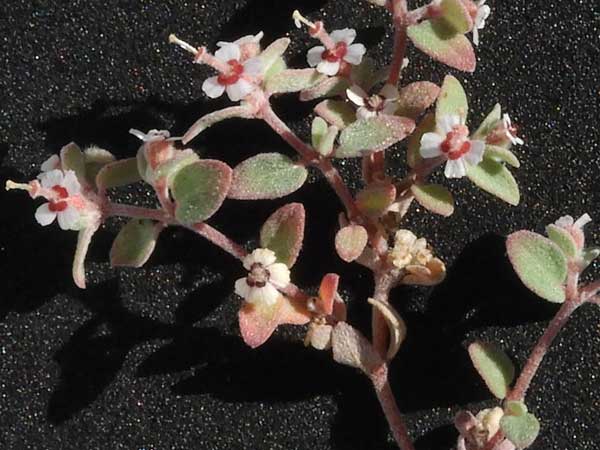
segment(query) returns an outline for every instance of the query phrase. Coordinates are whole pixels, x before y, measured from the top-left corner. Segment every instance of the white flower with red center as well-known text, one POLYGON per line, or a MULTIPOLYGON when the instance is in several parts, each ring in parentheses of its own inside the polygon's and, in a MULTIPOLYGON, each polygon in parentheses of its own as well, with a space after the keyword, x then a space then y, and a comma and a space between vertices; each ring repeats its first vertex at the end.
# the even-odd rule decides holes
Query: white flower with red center
POLYGON ((516 126, 513 126, 510 117, 507 113, 503 113, 502 121, 504 128, 506 137, 510 140, 513 145, 523 145, 524 143, 523 139, 519 138, 517 135, 517 130, 516 126))
POLYGON ((36 220, 43 226, 49 225, 57 219, 61 229, 66 230, 79 230, 81 227, 81 217, 80 208, 84 202, 81 197, 81 186, 75 174, 71 169, 64 172, 58 169, 53 169, 42 173, 38 176, 41 186, 39 194, 49 200, 48 203, 44 203, 36 210, 35 215, 36 220))
POLYGON ((202 89, 209 98, 217 98, 226 92, 231 101, 238 101, 242 99, 252 92, 256 87, 256 78, 260 76, 262 72, 262 64, 258 58, 251 58, 244 62, 241 61, 241 53, 240 46, 234 43, 220 42, 219 44, 220 48, 215 53, 212 59, 216 60, 217 64, 211 64, 221 72, 218 76, 211 77, 204 81, 202 89))
POLYGON ((422 136, 421 141, 420 153, 423 158, 445 157, 447 160, 444 173, 447 178, 459 178, 466 175, 466 163, 473 165, 477 165, 482 161, 485 148, 485 142, 478 140, 471 140, 469 137, 469 130, 464 123, 463 119, 457 115, 448 115, 441 118, 437 124, 437 131, 426 133, 422 136))
POLYGON ((328 46, 317 46, 309 50, 307 54, 307 59, 308 63, 311 67, 315 67, 318 72, 331 76, 337 75, 343 65, 347 64, 356 65, 360 64, 366 51, 365 45, 359 44, 352 44, 356 37, 356 32, 354 29, 346 28, 341 30, 335 30, 329 35, 328 46))
POLYGON ((276 262, 276 257, 274 252, 268 249, 259 248, 255 250, 249 255, 244 258, 243 265, 250 273, 244 278, 238 279, 235 284, 235 292, 247 302, 253 304, 272 305, 276 303, 280 295, 278 289, 284 289, 290 282, 290 272, 288 268, 285 264, 276 262))
POLYGON ((393 115, 398 107, 397 101, 399 97, 399 92, 394 86, 386 83, 378 94, 372 95, 367 94, 363 89, 356 85, 346 90, 347 98, 358 107, 356 114, 358 119, 364 119, 374 117, 381 114, 393 115))
POLYGON ((477 10, 474 10, 473 25, 472 34, 473 32, 473 43, 478 46, 479 42, 479 30, 482 30, 485 26, 485 22, 489 16, 491 12, 491 8, 486 4, 485 6, 486 0, 479 0, 475 5, 477 10))

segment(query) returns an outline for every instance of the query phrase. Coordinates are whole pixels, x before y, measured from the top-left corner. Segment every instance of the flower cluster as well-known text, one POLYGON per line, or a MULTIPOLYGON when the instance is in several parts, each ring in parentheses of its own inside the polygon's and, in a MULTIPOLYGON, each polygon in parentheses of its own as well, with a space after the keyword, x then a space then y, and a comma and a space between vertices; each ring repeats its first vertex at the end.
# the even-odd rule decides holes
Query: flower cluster
POLYGON ((433 256, 432 252, 428 247, 425 238, 418 238, 412 231, 401 229, 396 232, 395 237, 394 245, 390 252, 390 258, 393 265, 399 269, 403 269, 407 272, 402 281, 404 284, 428 285, 432 285, 440 283, 445 277, 446 268, 443 262, 439 259, 433 256))

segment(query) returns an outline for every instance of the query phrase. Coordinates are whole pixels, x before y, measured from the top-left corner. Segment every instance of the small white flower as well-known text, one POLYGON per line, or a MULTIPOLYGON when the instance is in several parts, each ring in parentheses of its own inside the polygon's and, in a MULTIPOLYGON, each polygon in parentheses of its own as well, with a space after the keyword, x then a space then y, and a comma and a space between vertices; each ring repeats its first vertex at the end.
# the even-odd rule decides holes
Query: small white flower
POLYGON ((143 133, 142 131, 135 129, 130 129, 128 132, 144 142, 153 142, 165 140, 170 138, 170 133, 166 130, 159 130, 153 129, 148 131, 148 133, 143 133))
POLYGON ((274 252, 268 249, 259 248, 255 250, 249 255, 244 258, 243 265, 249 272, 248 276, 237 280, 235 284, 235 290, 236 294, 243 298, 249 303, 271 305, 275 304, 280 295, 278 289, 284 289, 290 282, 290 272, 288 268, 285 264, 276 262, 276 257, 274 252))
POLYGON ((226 92, 231 101, 238 101, 242 99, 252 92, 256 87, 253 78, 261 75, 262 71, 262 64, 258 58, 252 58, 242 63, 241 60, 242 53, 239 45, 235 43, 219 42, 219 49, 215 52, 214 56, 219 62, 224 64, 228 67, 227 72, 222 73, 217 76, 211 77, 203 82, 202 89, 209 98, 217 98, 226 92))
POLYGON ((347 98, 358 107, 356 114, 358 119, 364 119, 376 116, 382 114, 393 115, 398 107, 397 101, 399 97, 399 92, 392 84, 386 84, 378 94, 370 96, 361 88, 355 85, 346 90, 347 98))
POLYGON ((593 220, 588 213, 584 213, 582 216, 575 221, 573 217, 569 215, 564 216, 560 218, 553 224, 564 229, 569 229, 573 227, 581 230, 587 224, 593 220))
POLYGON ((516 128, 512 126, 512 123, 509 114, 504 113, 502 119, 506 135, 513 145, 523 145, 524 143, 523 139, 519 138, 516 134, 516 128))
POLYGON ((43 226, 50 225, 57 217, 60 228, 64 230, 78 230, 81 214, 75 205, 79 200, 79 195, 81 191, 81 186, 75 174, 72 170, 63 171, 55 169, 43 173, 38 176, 42 187, 47 194, 43 194, 50 202, 42 204, 36 211, 35 216, 36 220, 43 226))
POLYGON ((354 65, 360 64, 367 48, 362 44, 352 44, 356 37, 356 32, 354 29, 347 28, 340 30, 335 30, 329 35, 335 45, 332 49, 327 49, 323 46, 317 46, 309 50, 307 54, 307 58, 308 64, 312 67, 316 67, 317 71, 326 75, 333 76, 339 72, 342 61, 354 65))
POLYGON ((61 165, 60 157, 58 155, 54 154, 54 155, 50 156, 47 160, 42 163, 41 168, 42 172, 48 172, 52 170, 59 169, 60 169, 61 165))
POLYGON ((447 178, 459 178, 466 175, 466 163, 473 165, 477 165, 482 161, 485 148, 485 142, 478 140, 471 140, 469 137, 469 129, 464 125, 464 121, 459 115, 449 115, 441 118, 437 126, 436 132, 425 133, 421 139, 420 155, 424 158, 432 158, 442 156, 446 157, 447 161, 444 173, 447 178))
POLYGON ((481 0, 476 3, 477 9, 474 19, 474 23, 472 32, 473 34, 473 43, 477 46, 479 43, 479 31, 485 27, 485 22, 489 16, 491 12, 491 8, 486 4, 485 6, 486 0, 481 0))

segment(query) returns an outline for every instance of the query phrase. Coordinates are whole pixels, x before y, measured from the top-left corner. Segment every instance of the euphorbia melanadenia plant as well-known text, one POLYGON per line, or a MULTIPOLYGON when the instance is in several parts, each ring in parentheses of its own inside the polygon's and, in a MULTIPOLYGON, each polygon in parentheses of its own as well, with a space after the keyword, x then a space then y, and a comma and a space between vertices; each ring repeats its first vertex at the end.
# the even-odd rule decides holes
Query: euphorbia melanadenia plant
MULTIPOLYGON (((231 287, 242 300, 238 320, 243 340, 253 349, 265 343, 280 324, 307 325, 305 345, 332 353, 335 361, 360 369, 370 378, 397 443, 404 450, 414 448, 388 382, 388 362, 394 358, 407 333, 407 325, 389 301, 390 291, 400 285, 432 286, 444 280, 446 268, 426 240, 410 231, 404 217, 414 201, 433 213, 448 217, 455 209, 450 189, 427 180, 439 168, 448 179, 466 177, 480 188, 514 206, 519 202, 519 189, 508 167, 519 168, 519 161, 510 148, 523 143, 509 117, 497 104, 478 127, 469 122, 467 95, 458 79, 448 74, 440 87, 426 80, 403 84, 401 75, 408 62, 404 55, 409 40, 419 49, 444 64, 463 71, 475 71, 475 53, 466 34, 472 33, 475 45, 491 11, 484 0, 434 0, 429 4, 409 11, 406 0, 370 0, 391 15, 396 30, 391 66, 376 68, 351 28, 328 31, 322 21, 311 22, 296 11, 292 20, 319 43, 307 52, 308 68, 289 69, 283 56, 291 40, 281 37, 263 48, 261 32, 230 42, 218 42, 213 54, 205 47, 194 47, 171 34, 170 41, 192 54, 194 63, 209 65, 216 73, 204 81, 201 89, 211 99, 225 94, 234 105, 199 118, 182 137, 171 138, 168 131, 130 131, 143 142, 135 157, 118 160, 108 151, 94 147, 82 150, 72 142, 41 165, 42 173, 29 183, 6 182, 7 189, 21 189, 47 200, 36 209, 35 219, 44 227, 56 220, 62 229, 80 232, 73 265, 74 282, 85 289, 84 259, 90 242, 101 224, 115 215, 130 218, 115 239, 109 256, 113 266, 141 267, 151 255, 160 232, 167 226, 182 226, 209 240, 241 262, 246 273, 231 287), (206 222, 227 199, 259 200, 281 198, 303 187, 310 166, 321 172, 343 204, 334 244, 340 259, 367 267, 374 275, 374 295, 366 300, 372 305, 372 337, 370 341, 346 321, 346 303, 338 291, 339 275, 324 273, 317 295, 310 295, 293 283, 293 266, 299 256, 304 234, 305 212, 302 204, 290 203, 273 212, 259 231, 260 245, 249 252, 206 222), (257 154, 233 168, 218 160, 203 159, 185 145, 213 124, 231 118, 263 120, 299 154, 296 161, 279 153, 257 154), (301 101, 323 99, 315 106, 310 139, 306 141, 290 130, 271 108, 271 97, 298 92, 301 101), (110 189, 139 182, 148 183, 156 193, 158 208, 152 209, 111 202, 110 189), (335 158, 361 158, 363 187, 354 195, 336 169, 335 158), (400 180, 386 172, 386 153, 406 151, 407 172, 400 180)), ((492 343, 474 342, 468 348, 473 365, 501 405, 475 413, 465 411, 457 414, 458 450, 525 448, 533 443, 541 426, 524 401, 527 389, 549 346, 574 310, 585 303, 600 303, 600 281, 581 286, 578 277, 600 253, 600 249, 586 247, 583 226, 591 220, 587 214, 576 220, 567 215, 547 227, 547 237, 523 230, 508 236, 507 249, 510 261, 524 284, 541 298, 563 304, 534 349, 517 380, 510 358, 492 343)))

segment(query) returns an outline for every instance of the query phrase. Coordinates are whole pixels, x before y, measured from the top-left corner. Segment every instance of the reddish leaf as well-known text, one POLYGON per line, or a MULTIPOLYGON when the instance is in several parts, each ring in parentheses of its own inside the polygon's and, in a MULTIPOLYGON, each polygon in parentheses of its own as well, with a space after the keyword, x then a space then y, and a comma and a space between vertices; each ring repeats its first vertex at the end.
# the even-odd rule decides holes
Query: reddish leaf
POLYGON ((288 267, 292 267, 297 258, 301 248, 304 235, 305 219, 305 211, 303 205, 299 203, 292 203, 282 207, 276 211, 269 217, 261 228, 260 237, 261 247, 270 249, 275 253, 278 261, 285 263, 288 267))
POLYGON ((324 276, 321 282, 319 290, 319 297, 315 305, 318 312, 327 315, 331 315, 333 311, 333 307, 339 282, 339 276, 333 273, 329 273, 324 276))
POLYGON ((382 185, 373 185, 366 188, 359 192, 356 197, 356 204, 360 211, 370 216, 377 217, 383 215, 394 201, 396 198, 396 187, 392 184, 386 184, 382 185))
POLYGON ((409 117, 415 119, 435 102, 441 89, 436 84, 426 81, 425 81, 411 83, 400 90, 398 102, 399 106, 395 114, 401 116, 409 117))
POLYGON ((368 241, 368 234, 365 228, 360 225, 348 225, 348 226, 341 228, 336 235, 335 240, 335 247, 340 258, 347 262, 351 262, 358 258, 362 253, 368 241))

